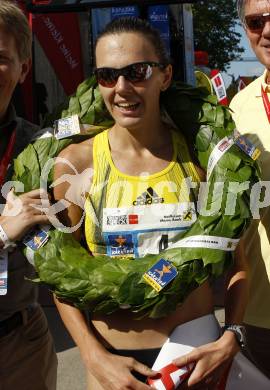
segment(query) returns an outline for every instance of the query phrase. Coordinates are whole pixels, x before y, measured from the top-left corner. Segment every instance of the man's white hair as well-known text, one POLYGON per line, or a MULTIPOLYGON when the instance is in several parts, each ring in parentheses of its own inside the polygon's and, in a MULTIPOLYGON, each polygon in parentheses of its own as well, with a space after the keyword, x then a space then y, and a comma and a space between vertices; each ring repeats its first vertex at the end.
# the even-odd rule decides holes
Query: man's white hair
POLYGON ((244 9, 245 11, 245 0, 237 0, 237 7, 238 15, 240 20, 244 25, 244 18, 245 14, 244 9))

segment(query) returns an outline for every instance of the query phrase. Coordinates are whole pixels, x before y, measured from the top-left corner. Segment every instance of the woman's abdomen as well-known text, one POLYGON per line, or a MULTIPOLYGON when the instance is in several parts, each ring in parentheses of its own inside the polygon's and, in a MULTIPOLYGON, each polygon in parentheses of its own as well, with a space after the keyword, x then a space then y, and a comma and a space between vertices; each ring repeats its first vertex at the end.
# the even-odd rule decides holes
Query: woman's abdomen
POLYGON ((168 336, 176 326, 213 312, 213 303, 212 292, 208 282, 206 282, 191 293, 184 303, 180 306, 171 314, 167 317, 155 319, 144 318, 138 320, 132 313, 127 310, 121 310, 111 315, 103 316, 96 315, 92 317, 92 326, 97 336, 106 347, 112 347, 118 349, 143 349, 160 347, 166 340, 168 336))

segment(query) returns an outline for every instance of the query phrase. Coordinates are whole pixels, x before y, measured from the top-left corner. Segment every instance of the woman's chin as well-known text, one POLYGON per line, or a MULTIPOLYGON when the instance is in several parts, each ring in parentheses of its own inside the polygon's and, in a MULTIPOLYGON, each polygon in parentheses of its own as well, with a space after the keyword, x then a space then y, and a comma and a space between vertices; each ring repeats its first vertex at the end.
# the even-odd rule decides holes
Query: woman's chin
POLYGON ((125 128, 129 130, 134 130, 138 129, 142 126, 143 120, 142 122, 142 118, 138 118, 134 117, 133 118, 129 117, 124 117, 126 118, 118 118, 115 120, 116 124, 120 127, 125 128))

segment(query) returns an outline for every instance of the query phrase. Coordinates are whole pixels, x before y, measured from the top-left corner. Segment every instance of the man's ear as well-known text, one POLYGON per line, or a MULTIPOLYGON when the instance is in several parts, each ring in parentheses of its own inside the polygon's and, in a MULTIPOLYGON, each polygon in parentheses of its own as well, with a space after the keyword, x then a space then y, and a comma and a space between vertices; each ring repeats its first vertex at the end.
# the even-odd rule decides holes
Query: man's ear
POLYGON ((170 63, 163 72, 163 81, 161 87, 161 91, 164 91, 170 86, 172 78, 172 66, 170 63))
POLYGON ((30 59, 29 59, 25 60, 25 61, 21 63, 21 74, 19 80, 19 82, 21 85, 24 81, 32 65, 32 60, 30 59))

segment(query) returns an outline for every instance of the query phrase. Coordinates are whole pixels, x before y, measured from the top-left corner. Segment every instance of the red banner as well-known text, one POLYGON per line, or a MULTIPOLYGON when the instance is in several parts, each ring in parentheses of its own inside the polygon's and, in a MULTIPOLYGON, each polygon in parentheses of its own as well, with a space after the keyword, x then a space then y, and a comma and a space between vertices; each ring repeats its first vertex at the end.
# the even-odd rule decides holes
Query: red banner
POLYGON ((58 14, 33 14, 33 30, 51 64, 55 71, 58 78, 61 83, 66 94, 69 95, 75 92, 77 86, 84 78, 82 62, 79 25, 78 21, 77 14, 73 13, 60 13, 58 14))

